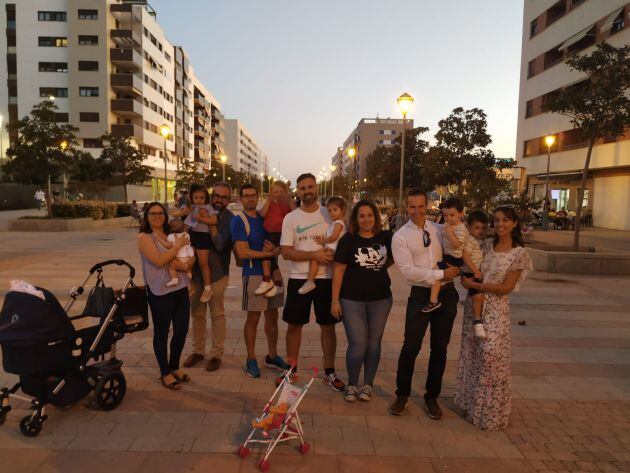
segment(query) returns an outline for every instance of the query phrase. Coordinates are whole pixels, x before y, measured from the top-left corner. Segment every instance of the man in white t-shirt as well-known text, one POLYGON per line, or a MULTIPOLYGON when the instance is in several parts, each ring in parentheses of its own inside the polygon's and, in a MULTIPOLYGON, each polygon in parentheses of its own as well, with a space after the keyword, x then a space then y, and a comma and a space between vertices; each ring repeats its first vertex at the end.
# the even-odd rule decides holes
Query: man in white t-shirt
POLYGON ((283 258, 289 262, 290 273, 286 291, 287 295, 283 313, 283 320, 288 323, 286 339, 288 363, 294 367, 292 375, 294 378, 300 349, 302 327, 310 321, 311 306, 314 306, 315 318, 322 331, 322 348, 324 357, 325 381, 335 391, 343 391, 346 385, 336 376, 334 365, 336 350, 336 341, 335 324, 339 322, 330 312, 332 297, 332 266, 334 251, 317 243, 315 238, 325 234, 332 221, 325 207, 320 206, 316 179, 311 173, 299 175, 297 182, 297 192, 302 204, 284 218, 280 243, 283 258), (308 278, 310 260, 317 260, 320 265, 315 282, 315 289, 305 294, 299 294, 299 290, 308 278))

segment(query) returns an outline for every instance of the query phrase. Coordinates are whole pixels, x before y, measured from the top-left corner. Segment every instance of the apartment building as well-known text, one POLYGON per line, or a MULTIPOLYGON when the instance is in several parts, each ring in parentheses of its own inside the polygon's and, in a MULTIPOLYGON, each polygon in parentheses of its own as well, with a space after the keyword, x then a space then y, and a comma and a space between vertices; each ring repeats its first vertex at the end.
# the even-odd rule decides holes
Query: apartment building
POLYGON ((204 170, 209 171, 213 165, 212 161, 214 160, 216 164, 220 157, 225 151, 225 139, 224 118, 221 112, 221 107, 219 102, 215 98, 196 77, 193 77, 194 89, 194 126, 195 144, 194 161, 200 165, 204 170))
MULTIPOLYGON (((344 174, 348 174, 351 169, 350 165, 354 166, 353 174, 360 182, 364 179, 367 173, 367 165, 366 158, 380 146, 385 147, 389 147, 394 145, 396 139, 400 137, 403 129, 403 119, 381 118, 376 117, 372 119, 368 118, 361 119, 354 130, 350 133, 344 142, 342 147, 338 150, 332 160, 332 164, 336 166, 339 173, 344 174), (348 150, 354 149, 355 157, 349 156, 348 150)), ((413 128, 413 119, 408 119, 406 125, 408 130, 413 128)))
POLYGON ((156 19, 156 13, 145 0, 0 0, 0 24, 6 28, 6 35, 0 35, 0 50, 6 58, 6 67, 0 67, 0 110, 4 123, 14 123, 29 113, 32 107, 43 100, 52 98, 59 109, 58 120, 78 127, 79 147, 98 157, 102 146, 99 137, 108 132, 120 137, 129 137, 134 145, 147 154, 146 164, 156 169, 151 187, 141 186, 132 190, 132 196, 140 199, 163 198, 164 180, 164 151, 166 147, 168 195, 174 190, 175 173, 181 160, 194 160, 196 155, 195 124, 195 90, 202 90, 209 99, 210 128, 208 147, 217 155, 224 146, 221 114, 219 104, 194 76, 194 72, 184 48, 171 44, 156 19), (162 125, 169 126, 170 134, 165 140, 159 131, 162 125))
POLYGON ((630 200, 630 130, 623 136, 603 140, 594 147, 583 203, 577 202, 587 147, 579 131, 574 129, 568 118, 560 115, 543 113, 543 103, 564 87, 579 87, 585 76, 569 69, 564 61, 571 54, 589 54, 598 42, 605 41, 616 47, 630 44, 630 3, 626 0, 524 0, 522 51, 516 151, 515 155, 519 168, 519 187, 538 199, 544 199, 547 164, 547 148, 544 142, 545 135, 554 134, 557 139, 550 152, 549 197, 553 208, 576 209, 578 205, 586 206, 592 213, 594 226, 630 230, 630 210, 627 204, 630 200))
POLYGON ((264 169, 264 163, 262 157, 262 151, 260 147, 240 120, 236 119, 225 119, 225 149, 229 164, 236 170, 254 176, 259 175, 264 169))

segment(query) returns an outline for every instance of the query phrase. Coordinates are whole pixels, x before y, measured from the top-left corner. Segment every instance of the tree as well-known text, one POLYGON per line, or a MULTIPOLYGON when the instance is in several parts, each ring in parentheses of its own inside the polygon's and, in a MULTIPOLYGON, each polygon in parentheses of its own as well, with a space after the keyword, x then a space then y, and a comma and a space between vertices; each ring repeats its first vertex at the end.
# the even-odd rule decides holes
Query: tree
POLYGON ((144 183, 151 178, 152 168, 141 163, 146 159, 146 155, 138 149, 132 146, 128 138, 117 137, 110 134, 106 134, 101 137, 104 145, 101 155, 104 164, 109 167, 108 180, 111 185, 122 185, 124 189, 125 204, 128 200, 127 185, 144 183))
POLYGON ((189 188, 192 183, 206 183, 205 177, 203 173, 198 171, 198 165, 194 162, 186 159, 180 162, 180 167, 176 173, 176 184, 178 188, 189 188))
POLYGON ((426 174, 426 180, 433 184, 442 186, 457 185, 457 195, 470 207, 484 207, 490 199, 506 191, 509 187, 510 180, 501 175, 501 170, 513 167, 513 160, 497 159, 488 146, 492 141, 487 129, 486 113, 481 109, 473 108, 468 110, 458 107, 446 118, 438 122, 439 130, 435 135, 436 143, 430 150, 423 169, 426 174))
POLYGON ((630 45, 617 48, 604 42, 597 45, 596 49, 589 55, 575 55, 568 58, 566 62, 570 69, 586 74, 587 79, 577 87, 567 87, 551 98, 545 106, 545 112, 562 114, 570 118, 575 129, 579 129, 587 144, 587 152, 582 174, 581 186, 578 192, 573 247, 574 252, 579 249, 580 224, 584 194, 593 148, 597 141, 605 137, 616 137, 622 135, 630 123, 630 100, 627 95, 627 91, 630 86, 630 45))

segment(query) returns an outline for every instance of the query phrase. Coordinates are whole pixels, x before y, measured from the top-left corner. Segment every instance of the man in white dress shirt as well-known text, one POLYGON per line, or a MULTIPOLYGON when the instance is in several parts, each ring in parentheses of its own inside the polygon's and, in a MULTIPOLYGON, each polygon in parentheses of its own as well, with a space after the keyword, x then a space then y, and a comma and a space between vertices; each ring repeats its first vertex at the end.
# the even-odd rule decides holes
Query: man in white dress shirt
POLYGON ((425 388, 425 410, 430 418, 439 419, 443 416, 437 401, 441 390, 442 380, 446 364, 447 350, 456 313, 459 297, 452 280, 460 273, 460 269, 452 266, 444 270, 437 269, 436 263, 442 260, 442 226, 426 220, 426 213, 428 200, 426 192, 413 188, 407 195, 407 212, 410 220, 394 234, 392 242, 392 252, 396 264, 411 286, 411 292, 407 303, 404 340, 398 362, 396 399, 389 409, 390 414, 399 415, 404 413, 410 393, 415 361, 420 351, 424 335, 430 324, 430 351, 428 373, 425 388), (429 302, 431 285, 438 280, 443 281, 439 296, 442 307, 430 313, 424 313, 420 310, 429 302))

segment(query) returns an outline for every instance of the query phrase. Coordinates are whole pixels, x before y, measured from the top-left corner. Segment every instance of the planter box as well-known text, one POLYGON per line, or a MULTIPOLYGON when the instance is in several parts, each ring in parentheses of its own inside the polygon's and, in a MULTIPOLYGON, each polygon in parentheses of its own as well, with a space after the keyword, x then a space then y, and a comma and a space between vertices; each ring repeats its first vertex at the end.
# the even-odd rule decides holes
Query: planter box
POLYGON ((567 251, 561 251, 551 248, 547 250, 528 246, 526 248, 532 259, 535 270, 551 273, 594 275, 630 275, 630 253, 616 252, 612 252, 603 250, 599 251, 593 251, 595 249, 587 248, 592 251, 582 251, 577 252, 567 251))
POLYGON ((110 227, 122 226, 131 223, 130 217, 120 217, 100 220, 94 220, 90 218, 64 219, 21 219, 10 221, 8 227, 8 231, 18 231, 53 232, 80 231, 95 230, 110 227))

